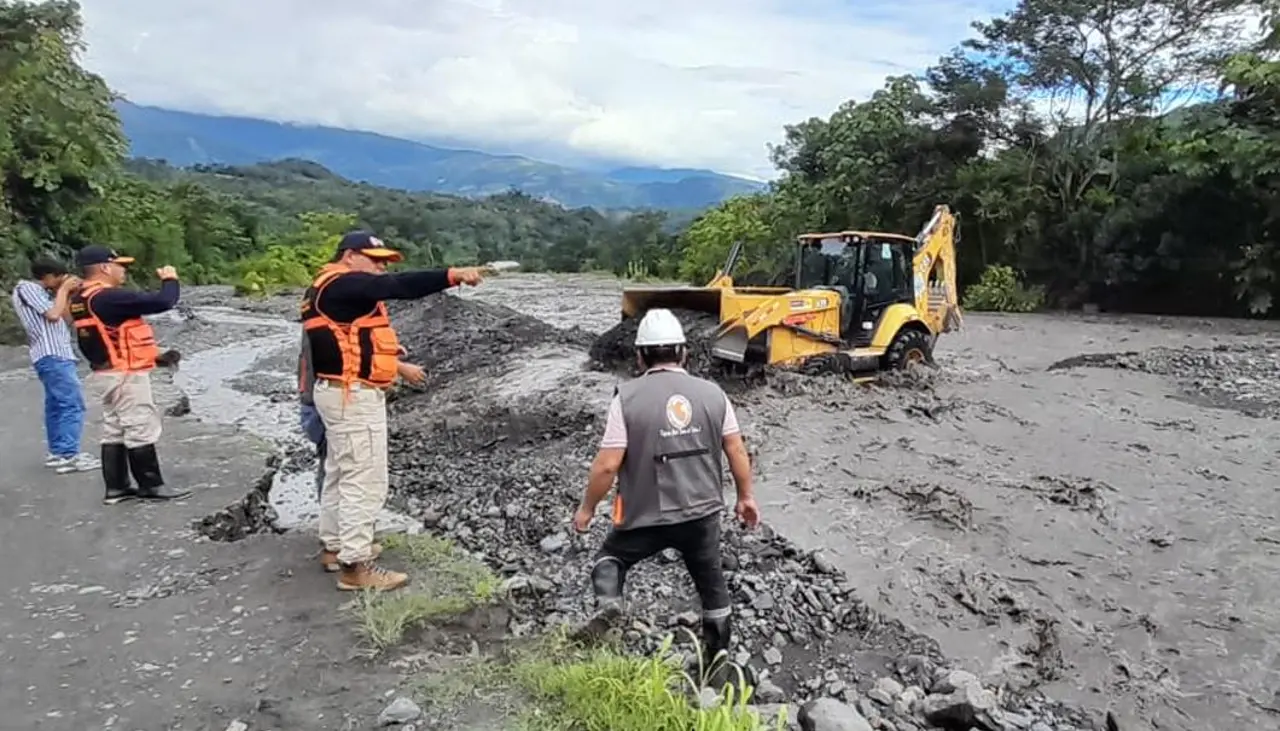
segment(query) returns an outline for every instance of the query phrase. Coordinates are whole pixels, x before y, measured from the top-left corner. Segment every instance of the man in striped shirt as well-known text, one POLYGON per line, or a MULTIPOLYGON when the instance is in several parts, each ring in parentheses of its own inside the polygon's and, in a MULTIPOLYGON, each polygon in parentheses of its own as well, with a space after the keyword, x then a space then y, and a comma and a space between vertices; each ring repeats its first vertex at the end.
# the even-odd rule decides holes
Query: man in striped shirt
POLYGON ((37 259, 31 266, 32 279, 19 281, 12 293, 12 304, 26 332, 31 361, 44 389, 45 430, 48 449, 45 465, 61 474, 99 469, 100 461, 92 455, 79 451, 85 415, 85 406, 67 319, 68 300, 80 281, 69 275, 64 265, 50 259, 37 259))

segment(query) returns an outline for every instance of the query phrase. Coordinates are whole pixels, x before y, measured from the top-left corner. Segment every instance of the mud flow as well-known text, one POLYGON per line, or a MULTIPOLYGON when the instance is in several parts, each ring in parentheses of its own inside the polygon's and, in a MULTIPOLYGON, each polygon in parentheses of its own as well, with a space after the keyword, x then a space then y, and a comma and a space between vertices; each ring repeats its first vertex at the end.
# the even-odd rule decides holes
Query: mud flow
MULTIPOLYGON (((893 675, 929 691, 948 668, 963 668, 1000 690, 1010 728, 1100 728, 1099 711, 1113 708, 1123 728, 1272 728, 1280 721, 1277 594, 1280 559, 1274 448, 1280 433, 1280 339, 1268 325, 1146 318, 967 315, 963 332, 943 336, 937 347, 938 366, 859 386, 838 377, 765 372, 747 383, 727 381, 753 453, 766 528, 747 534, 727 519, 724 560, 737 607, 738 656, 789 701, 866 692, 880 676, 893 675)), ((605 529, 603 517, 585 540, 568 529, 614 386, 632 373, 631 330, 619 325, 619 284, 603 278, 520 275, 500 277, 475 289, 393 307, 393 317, 413 360, 429 371, 426 387, 397 389, 390 406, 392 511, 475 552, 525 590, 510 629, 518 634, 585 617, 589 607, 588 567, 605 529)), ((674 626, 696 628, 697 600, 677 556, 664 556, 635 568, 628 580, 631 644, 649 649, 674 626)), ((297 416, 290 381, 295 330, 285 327, 236 389, 278 409, 281 426, 297 416)), ((718 378, 706 352, 693 347, 691 370, 718 378)), ((715 324, 682 314, 693 340, 715 324)))
MULTIPOLYGON (((730 389, 743 417, 759 474, 757 489, 769 526, 795 542, 786 548, 732 549, 737 598, 755 652, 781 644, 802 693, 810 677, 853 657, 854 674, 871 675, 868 654, 900 661, 909 650, 927 654, 918 637, 933 638, 940 653, 1014 696, 1038 694, 1092 709, 1111 708, 1138 728, 1265 728, 1280 725, 1280 665, 1276 660, 1280 613, 1273 608, 1279 564, 1275 449, 1280 402, 1280 338, 1269 324, 1131 317, 996 316, 969 314, 965 331, 940 338, 937 367, 862 387, 836 378, 770 373, 749 388, 730 389), (875 638, 855 616, 846 627, 817 612, 812 624, 790 621, 800 633, 829 621, 825 641, 807 643, 817 657, 804 659, 782 624, 807 606, 803 584, 828 577, 788 551, 814 551, 840 575, 857 607, 905 625, 875 638), (784 564, 778 585, 756 591, 747 562, 773 567, 784 564)), ((598 405, 631 370, 633 326, 618 325, 618 284, 531 277, 485 284, 473 298, 501 302, 545 323, 591 328, 604 334, 587 348, 587 371, 569 371, 548 396, 529 392, 501 408, 531 416, 549 401, 547 424, 580 424, 581 438, 540 437, 537 426, 491 446, 504 493, 557 494, 562 514, 534 534, 560 529, 581 490, 600 412, 577 406, 573 423, 561 416, 571 398, 598 405)), ((565 603, 587 593, 584 569, 566 578, 565 603)), ((690 370, 717 377, 706 353, 693 346, 690 370)), ((401 406, 400 420, 450 396, 442 393, 401 406)), ((693 340, 715 325, 702 317, 681 313, 693 340)), ((467 492, 461 475, 426 491, 425 505, 441 490, 467 492)), ((516 360, 502 382, 518 382, 537 362, 516 360)), ((678 598, 691 595, 674 570, 672 581, 678 598)), ((729 529, 730 541, 766 542, 729 529)))

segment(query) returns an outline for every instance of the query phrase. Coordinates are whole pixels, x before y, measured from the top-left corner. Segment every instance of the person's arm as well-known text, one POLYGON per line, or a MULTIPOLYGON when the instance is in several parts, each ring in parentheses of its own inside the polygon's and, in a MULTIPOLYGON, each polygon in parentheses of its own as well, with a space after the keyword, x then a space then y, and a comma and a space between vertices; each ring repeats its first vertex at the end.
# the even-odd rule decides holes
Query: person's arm
MULTIPOLYGON (((325 299, 331 298, 347 301, 413 300, 423 298, 442 291, 458 284, 454 268, 376 274, 355 272, 338 277, 323 290, 321 297, 325 299)), ((320 310, 325 308, 320 302, 320 310)))
POLYGON ((113 324, 135 317, 165 312, 171 309, 177 304, 180 294, 180 285, 176 279, 167 279, 162 282, 159 290, 155 292, 144 292, 114 288, 106 289, 92 298, 92 309, 98 317, 113 324))
POLYGON ((19 298, 24 305, 39 314, 50 322, 55 322, 64 317, 68 310, 69 288, 65 287, 59 287, 56 296, 51 297, 45 288, 34 282, 19 282, 17 289, 19 298))
POLYGON ((726 398, 726 407, 722 429, 722 448, 728 460, 731 473, 733 477, 739 501, 753 499, 753 489, 750 459, 732 403, 726 398))
POLYGON ((611 489, 624 460, 628 437, 619 397, 615 395, 610 404, 604 434, 596 457, 589 471, 587 487, 580 507, 590 513, 594 513, 595 509, 611 489))

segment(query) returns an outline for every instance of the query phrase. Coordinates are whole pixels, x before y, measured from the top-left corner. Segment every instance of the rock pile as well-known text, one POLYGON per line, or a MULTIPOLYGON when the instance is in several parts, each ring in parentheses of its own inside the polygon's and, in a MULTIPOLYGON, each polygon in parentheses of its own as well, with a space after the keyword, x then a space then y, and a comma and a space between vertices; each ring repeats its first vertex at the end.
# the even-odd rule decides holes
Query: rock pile
MULTIPOLYGON (((585 619, 590 611, 589 566, 606 529, 602 517, 584 540, 568 526, 601 430, 608 381, 581 368, 553 374, 536 389, 504 388, 503 383, 524 383, 531 352, 582 347, 583 333, 559 330, 504 309, 450 297, 439 297, 396 315, 399 328, 408 347, 431 353, 432 384, 428 392, 403 394, 391 405, 392 504, 487 562, 504 577, 504 588, 519 600, 509 631, 518 636, 585 619), (478 369, 487 376, 487 386, 475 377, 478 369)), ((766 528, 746 533, 727 518, 723 559, 736 605, 735 663, 748 667, 759 682, 757 696, 762 703, 821 701, 807 710, 807 729, 956 727, 970 716, 995 728, 1067 729, 1094 727, 1085 718, 1027 700, 999 699, 974 679, 948 668, 934 642, 867 608, 836 569, 822 555, 805 552, 766 528)), ((628 578, 629 624, 623 637, 637 651, 651 651, 668 632, 684 627, 697 633, 697 597, 676 553, 637 566, 628 578)), ((591 349, 595 360, 620 363, 627 336, 615 333, 591 349)))
POLYGON ((577 350, 587 347, 596 336, 582 329, 560 329, 507 308, 445 294, 433 296, 422 302, 395 302, 389 307, 403 346, 409 353, 408 360, 427 368, 430 387, 438 383, 445 383, 458 376, 500 372, 514 355, 532 346, 544 346, 577 350))
MULTIPOLYGON (((636 363, 634 343, 640 319, 632 318, 621 322, 593 340, 588 353, 590 366, 596 369, 630 375, 636 371, 636 363)), ((721 378, 725 376, 724 370, 712 356, 710 350, 711 337, 717 329, 719 322, 717 315, 683 309, 671 310, 682 323, 689 345, 688 360, 686 366, 691 373, 709 378, 721 378)))
POLYGON ((1237 410, 1252 416, 1267 418, 1280 418, 1280 346, 1265 343, 1257 345, 1220 345, 1209 348, 1156 348, 1144 351, 1079 355, 1050 365, 1049 371, 1086 367, 1125 369, 1174 378, 1189 397, 1210 405, 1237 410))

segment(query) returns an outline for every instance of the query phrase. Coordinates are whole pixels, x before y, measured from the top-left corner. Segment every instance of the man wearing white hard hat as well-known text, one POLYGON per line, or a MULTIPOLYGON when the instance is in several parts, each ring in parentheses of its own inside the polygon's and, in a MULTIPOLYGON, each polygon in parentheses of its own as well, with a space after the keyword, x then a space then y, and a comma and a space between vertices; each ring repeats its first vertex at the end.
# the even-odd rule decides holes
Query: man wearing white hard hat
POLYGON ((679 551, 698 592, 702 607, 702 635, 706 669, 719 653, 728 651, 731 629, 731 598, 722 570, 720 546, 723 499, 723 466, 726 456, 737 490, 736 516, 750 529, 759 523, 759 511, 752 492, 750 462, 732 405, 718 384, 689 374, 683 368, 687 353, 684 332, 679 320, 667 309, 648 310, 639 326, 634 346, 643 375, 618 387, 610 405, 603 438, 590 472, 585 495, 573 519, 578 532, 587 532, 597 506, 617 481, 611 529, 593 563, 592 578, 598 613, 584 630, 590 636, 607 629, 623 612, 623 587, 629 568, 669 547, 679 551))

